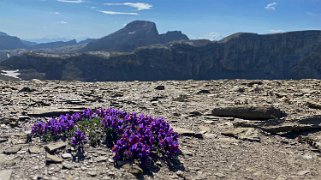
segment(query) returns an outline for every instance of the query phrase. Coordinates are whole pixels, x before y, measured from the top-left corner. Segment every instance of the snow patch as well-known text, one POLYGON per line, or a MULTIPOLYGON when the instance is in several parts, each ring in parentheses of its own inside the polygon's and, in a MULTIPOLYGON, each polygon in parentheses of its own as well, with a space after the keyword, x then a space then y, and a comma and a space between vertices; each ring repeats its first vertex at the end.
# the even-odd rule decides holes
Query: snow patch
POLYGON ((10 77, 16 78, 20 79, 19 78, 18 76, 22 73, 19 73, 19 69, 15 70, 2 70, 3 73, 1 73, 2 75, 10 77))

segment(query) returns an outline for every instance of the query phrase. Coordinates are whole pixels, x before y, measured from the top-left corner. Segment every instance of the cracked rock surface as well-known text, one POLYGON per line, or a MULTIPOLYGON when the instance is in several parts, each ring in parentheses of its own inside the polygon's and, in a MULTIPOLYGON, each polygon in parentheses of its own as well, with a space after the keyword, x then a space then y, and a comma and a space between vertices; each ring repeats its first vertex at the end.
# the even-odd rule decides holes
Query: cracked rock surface
POLYGON ((321 160, 321 80, 281 81, 271 81, 229 80, 207 81, 117 82, 99 82, 95 83, 31 80, 33 81, 0 81, 0 174, 3 179, 131 179, 139 178, 153 179, 321 179, 321 160), (31 125, 39 119, 80 111, 84 108, 110 107, 110 106, 130 112, 134 111, 155 116, 164 116, 180 134, 180 147, 183 153, 178 158, 181 166, 173 169, 169 168, 163 161, 156 162, 157 170, 147 173, 137 166, 127 164, 120 168, 115 167, 111 150, 103 146, 93 147, 85 146, 85 160, 76 163, 67 151, 70 145, 59 142, 55 144, 38 141, 27 142, 27 135, 31 129, 31 125))

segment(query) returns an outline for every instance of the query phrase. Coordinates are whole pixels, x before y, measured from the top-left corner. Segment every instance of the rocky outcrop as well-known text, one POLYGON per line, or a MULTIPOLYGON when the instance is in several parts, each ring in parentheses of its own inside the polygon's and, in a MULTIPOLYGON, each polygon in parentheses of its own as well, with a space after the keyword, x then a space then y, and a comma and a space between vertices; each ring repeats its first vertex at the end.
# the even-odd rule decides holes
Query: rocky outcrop
POLYGON ((160 42, 162 43, 166 43, 179 40, 188 40, 189 38, 184 34, 180 31, 170 31, 168 32, 160 35, 160 42))
POLYGON ((165 43, 178 40, 188 40, 187 36, 178 31, 169 32, 165 34, 159 34, 155 23, 147 21, 135 21, 128 24, 122 29, 118 31, 107 36, 89 43, 83 50, 86 51, 102 51, 100 50, 109 51, 121 51, 125 52, 127 51, 131 51, 139 47, 157 44, 165 43))

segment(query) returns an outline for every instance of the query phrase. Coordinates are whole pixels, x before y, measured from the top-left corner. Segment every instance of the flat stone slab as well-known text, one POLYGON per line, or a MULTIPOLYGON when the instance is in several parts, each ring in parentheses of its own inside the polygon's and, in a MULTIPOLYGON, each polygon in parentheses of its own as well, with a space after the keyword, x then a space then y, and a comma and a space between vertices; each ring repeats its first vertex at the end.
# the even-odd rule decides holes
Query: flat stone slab
POLYGON ((29 148, 28 151, 30 154, 37 154, 41 153, 41 148, 36 146, 33 146, 29 148))
POLYGON ((264 106, 260 107, 250 106, 234 106, 230 107, 222 107, 216 108, 212 110, 212 115, 216 116, 227 117, 231 117, 244 119, 253 120, 264 120, 280 118, 286 116, 286 113, 272 106, 264 106))
POLYGON ((0 170, 0 179, 3 180, 10 180, 13 172, 13 170, 0 170))
POLYGON ((66 147, 66 143, 61 141, 60 142, 52 143, 49 144, 44 147, 47 152, 52 153, 59 149, 62 149, 66 147))
POLYGON ((191 130, 177 127, 173 127, 174 132, 176 132, 181 136, 189 136, 199 138, 203 138, 202 134, 201 133, 197 133, 191 130))
POLYGON ((27 114, 32 117, 56 117, 60 115, 71 114, 71 113, 80 112, 84 109, 89 108, 94 108, 92 107, 84 107, 80 106, 82 107, 73 107, 55 108, 51 107, 41 108, 35 108, 30 110, 27 114))
POLYGON ((4 150, 3 153, 6 154, 15 154, 22 149, 22 146, 18 145, 16 145, 11 147, 10 147, 4 150))
POLYGON ((53 117, 66 114, 71 113, 79 112, 79 110, 67 109, 49 108, 36 108, 34 109, 29 112, 28 111, 28 116, 37 117, 53 117))
POLYGON ((274 133, 284 133, 294 131, 298 132, 303 131, 309 131, 314 130, 321 129, 321 117, 320 115, 317 115, 313 116, 309 116, 297 119, 287 120, 282 123, 278 125, 274 125, 270 126, 268 125, 256 126, 259 128, 267 132, 274 133))
MULTIPOLYGON (((20 162, 21 157, 14 157, 10 155, 0 154, 0 166, 5 167, 9 167, 15 165, 19 160, 20 162)), ((1 179, 1 175, 0 177, 1 179)))
POLYGON ((259 135, 260 134, 258 130, 254 128, 237 128, 224 132, 222 132, 222 135, 233 137, 237 138, 237 139, 250 141, 259 142, 261 141, 261 139, 259 135))
POLYGON ((64 160, 61 158, 57 156, 49 154, 48 152, 46 155, 46 162, 49 163, 62 163, 64 160))

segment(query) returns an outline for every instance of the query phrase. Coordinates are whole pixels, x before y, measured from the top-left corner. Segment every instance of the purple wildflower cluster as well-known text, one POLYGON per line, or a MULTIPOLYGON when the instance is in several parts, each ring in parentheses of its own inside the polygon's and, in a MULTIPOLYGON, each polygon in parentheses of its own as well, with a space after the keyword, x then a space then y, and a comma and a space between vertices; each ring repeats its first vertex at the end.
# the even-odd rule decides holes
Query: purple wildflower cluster
POLYGON ((114 160, 129 160, 136 159, 143 163, 144 162, 151 160, 156 156, 161 157, 171 158, 179 153, 178 135, 168 123, 164 118, 155 118, 143 114, 137 115, 137 113, 130 113, 112 108, 106 109, 99 108, 95 110, 90 109, 86 109, 81 112, 70 115, 61 116, 56 119, 52 119, 47 122, 36 122, 32 128, 32 136, 43 136, 49 133, 54 136, 60 138, 66 137, 71 139, 71 145, 81 147, 86 141, 91 139, 86 136, 86 130, 82 131, 78 129, 82 122, 89 123, 100 118, 99 133, 103 132, 106 134, 105 139, 106 143, 111 143, 112 151, 115 153, 114 160))
POLYGON ((115 160, 122 160, 137 159, 143 162, 149 160, 152 155, 156 153, 157 155, 171 158, 174 155, 179 154, 178 134, 174 132, 168 123, 162 118, 152 118, 151 116, 147 116, 143 114, 139 115, 135 113, 128 113, 121 111, 113 109, 108 109, 102 112, 104 117, 101 121, 102 125, 105 129, 106 132, 112 135, 115 133, 118 135, 118 139, 114 145, 112 149, 115 154, 115 160))
POLYGON ((49 120, 49 121, 45 123, 40 121, 34 124, 32 128, 32 134, 37 136, 48 135, 48 134, 56 138, 60 138, 67 132, 71 131, 75 126, 75 122, 76 122, 81 119, 81 115, 80 113, 76 113, 72 115, 63 115, 58 118, 53 118, 49 120))

